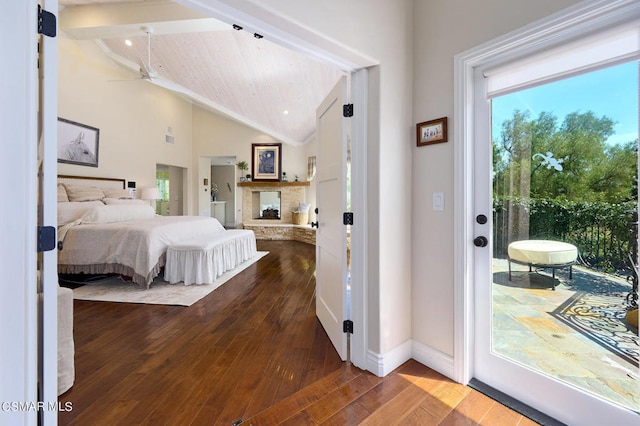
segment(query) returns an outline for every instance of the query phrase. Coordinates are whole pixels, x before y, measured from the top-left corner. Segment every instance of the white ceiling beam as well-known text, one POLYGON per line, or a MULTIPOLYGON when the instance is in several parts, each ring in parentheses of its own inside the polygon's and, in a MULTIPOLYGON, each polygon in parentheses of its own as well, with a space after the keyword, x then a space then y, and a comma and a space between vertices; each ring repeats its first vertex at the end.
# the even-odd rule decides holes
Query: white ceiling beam
POLYGON ((245 31, 259 34, 271 41, 294 51, 305 55, 323 63, 331 65, 346 72, 350 72, 363 68, 379 64, 378 60, 356 51, 324 35, 286 17, 281 15, 279 11, 257 4, 252 0, 174 0, 177 2, 214 17, 224 22, 235 23, 242 26, 245 31))
POLYGON ((142 27, 149 27, 154 34, 166 34, 207 31, 230 30, 230 25, 178 4, 164 0, 127 3, 92 4, 66 7, 60 13, 60 28, 71 37, 80 40, 138 36, 143 32, 142 27))

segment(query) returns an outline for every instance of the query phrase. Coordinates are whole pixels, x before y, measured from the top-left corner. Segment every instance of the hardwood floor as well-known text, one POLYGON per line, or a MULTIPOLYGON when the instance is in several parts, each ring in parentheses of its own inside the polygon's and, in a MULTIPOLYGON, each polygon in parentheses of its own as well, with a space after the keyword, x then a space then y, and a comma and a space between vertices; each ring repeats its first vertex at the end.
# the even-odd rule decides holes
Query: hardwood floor
POLYGON ((73 410, 59 413, 59 425, 165 424, 170 425, 231 425, 235 420, 244 419, 244 424, 268 425, 277 424, 402 424, 438 425, 478 424, 497 425, 536 424, 466 386, 459 385, 412 360, 383 379, 341 362, 315 316, 314 281, 315 247, 303 243, 287 241, 259 241, 257 248, 271 252, 208 296, 189 307, 74 301, 74 325, 76 378, 74 386, 58 399, 63 404, 70 401, 73 410))

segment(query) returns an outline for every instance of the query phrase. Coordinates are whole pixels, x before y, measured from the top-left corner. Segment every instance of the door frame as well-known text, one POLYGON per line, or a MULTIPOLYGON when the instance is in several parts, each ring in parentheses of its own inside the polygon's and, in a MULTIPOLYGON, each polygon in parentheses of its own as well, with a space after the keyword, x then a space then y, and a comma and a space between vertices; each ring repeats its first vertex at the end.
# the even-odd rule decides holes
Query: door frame
POLYGON ((456 208, 454 214, 454 373, 455 381, 467 384, 474 375, 474 364, 475 356, 473 344, 474 304, 474 247, 472 243, 474 236, 474 213, 473 152, 475 143, 474 136, 476 125, 474 121, 474 69, 504 62, 526 53, 532 49, 586 35, 597 29, 623 23, 640 16, 640 4, 632 0, 598 0, 590 2, 583 2, 532 24, 454 56, 454 137, 458 142, 454 148, 454 195, 456 208))
POLYGON ((336 67, 351 75, 351 101, 354 105, 354 115, 352 119, 351 152, 352 180, 351 184, 352 200, 351 204, 355 222, 351 229, 351 319, 354 323, 354 332, 351 338, 351 362, 357 367, 368 370, 375 374, 381 374, 368 359, 368 297, 367 293, 368 273, 368 209, 367 184, 368 180, 367 141, 369 126, 368 111, 376 109, 379 99, 375 96, 377 88, 369 88, 367 68, 379 66, 377 62, 355 50, 324 37, 289 19, 257 5, 252 5, 250 9, 242 9, 242 4, 231 6, 220 0, 207 0, 206 4, 196 0, 176 0, 181 4, 228 23, 242 22, 246 31, 257 32, 272 41, 290 49, 311 57, 319 61, 336 67))
MULTIPOLYGON (((57 37, 42 36, 40 49, 40 98, 41 132, 42 138, 39 142, 42 162, 40 191, 42 192, 39 207, 42 211, 42 226, 57 226, 57 153, 58 99, 58 42, 57 37)), ((40 273, 39 304, 39 356, 40 398, 46 403, 58 401, 58 358, 49 356, 50 353, 58 353, 58 268, 57 248, 41 253, 42 260, 40 273)), ((58 414, 56 410, 47 409, 42 412, 40 419, 45 424, 57 422, 58 414)), ((44 9, 58 17, 58 0, 42 0, 44 9)))
MULTIPOLYGON (((4 131, 13 142, 5 147, 11 146, 11 151, 0 157, 1 186, 3 195, 11 200, 13 208, 3 211, 3 237, 12 244, 2 252, 3 265, 12 265, 6 269, 0 302, 1 317, 0 337, 6 344, 3 348, 3 361, 0 386, 0 400, 35 404, 38 400, 39 353, 43 350, 40 343, 50 349, 56 346, 56 323, 57 282, 46 282, 46 300, 39 302, 37 280, 37 252, 35 233, 38 222, 37 208, 38 204, 38 145, 38 71, 37 67, 38 51, 37 12, 38 0, 27 0, 6 6, 0 21, 2 51, 11 66, 6 68, 2 86, 5 105, 0 121, 4 131), (45 316, 43 321, 47 323, 44 340, 39 343, 38 336, 39 311, 45 316), (56 295, 50 298, 50 291, 55 291, 56 295)), ((49 109, 44 125, 46 136, 55 141, 55 130, 51 134, 51 112, 55 116, 57 84, 54 77, 57 69, 55 41, 49 40, 46 48, 51 49, 42 65, 48 69, 43 87, 49 109)), ((48 403, 57 401, 57 356, 44 357, 42 395, 39 400, 48 403)), ((33 410, 18 410, 10 408, 2 413, 4 419, 15 424, 36 424, 39 414, 33 410)), ((56 424, 57 411, 46 411, 42 417, 46 423, 56 424)), ((44 8, 57 14, 57 0, 43 0, 44 8)), ((55 209, 44 211, 45 221, 55 220, 55 209)), ((46 268, 55 267, 55 258, 45 254, 46 268)), ((46 173, 56 172, 57 162, 48 163, 46 173)), ((44 152, 45 157, 50 158, 50 152, 44 152)))

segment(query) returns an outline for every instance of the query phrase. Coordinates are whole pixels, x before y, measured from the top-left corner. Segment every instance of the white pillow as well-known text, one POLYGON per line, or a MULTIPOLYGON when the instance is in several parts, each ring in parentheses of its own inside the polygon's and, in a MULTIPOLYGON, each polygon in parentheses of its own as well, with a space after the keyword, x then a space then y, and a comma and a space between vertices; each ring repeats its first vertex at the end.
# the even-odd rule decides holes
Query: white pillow
POLYGON ((107 205, 123 204, 134 205, 149 205, 148 203, 143 200, 139 199, 132 199, 112 198, 104 198, 102 201, 107 205))
POLYGON ((66 202, 58 203, 57 209, 58 213, 58 226, 62 226, 79 219, 86 213, 94 208, 105 205, 100 201, 89 201, 85 202, 66 202))
POLYGON ((310 209, 310 205, 309 203, 301 202, 299 204, 298 211, 304 213, 308 213, 310 209))
POLYGON ((79 202, 100 200, 104 198, 104 193, 100 188, 90 187, 85 187, 65 184, 66 191, 69 201, 74 202, 74 201, 79 202))
POLYGON ((133 198, 131 194, 125 189, 102 189, 105 198, 124 199, 131 199, 133 198))
POLYGON ((110 223, 127 221, 131 220, 152 218, 156 215, 154 209, 148 205, 128 205, 104 205, 94 208, 86 213, 82 218, 82 223, 87 224, 110 223))
POLYGON ((64 185, 58 182, 57 187, 57 201, 60 202, 68 202, 70 201, 67 194, 66 189, 64 185))

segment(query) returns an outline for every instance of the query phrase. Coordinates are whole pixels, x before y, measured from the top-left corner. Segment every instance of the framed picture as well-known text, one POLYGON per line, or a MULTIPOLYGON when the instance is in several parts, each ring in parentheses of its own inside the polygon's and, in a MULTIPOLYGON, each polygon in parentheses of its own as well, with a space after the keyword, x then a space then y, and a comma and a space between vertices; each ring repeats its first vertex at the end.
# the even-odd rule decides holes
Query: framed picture
POLYGON ((57 154, 59 163, 66 163, 94 167, 98 167, 99 129, 62 118, 58 118, 58 145, 57 154))
POLYGON ((446 142, 448 141, 447 121, 447 117, 443 117, 437 119, 424 122, 417 124, 416 128, 417 132, 417 146, 421 146, 446 142))
POLYGON ((280 181, 282 172, 281 169, 281 151, 282 147, 280 143, 276 144, 252 144, 252 181, 259 182, 280 181))

